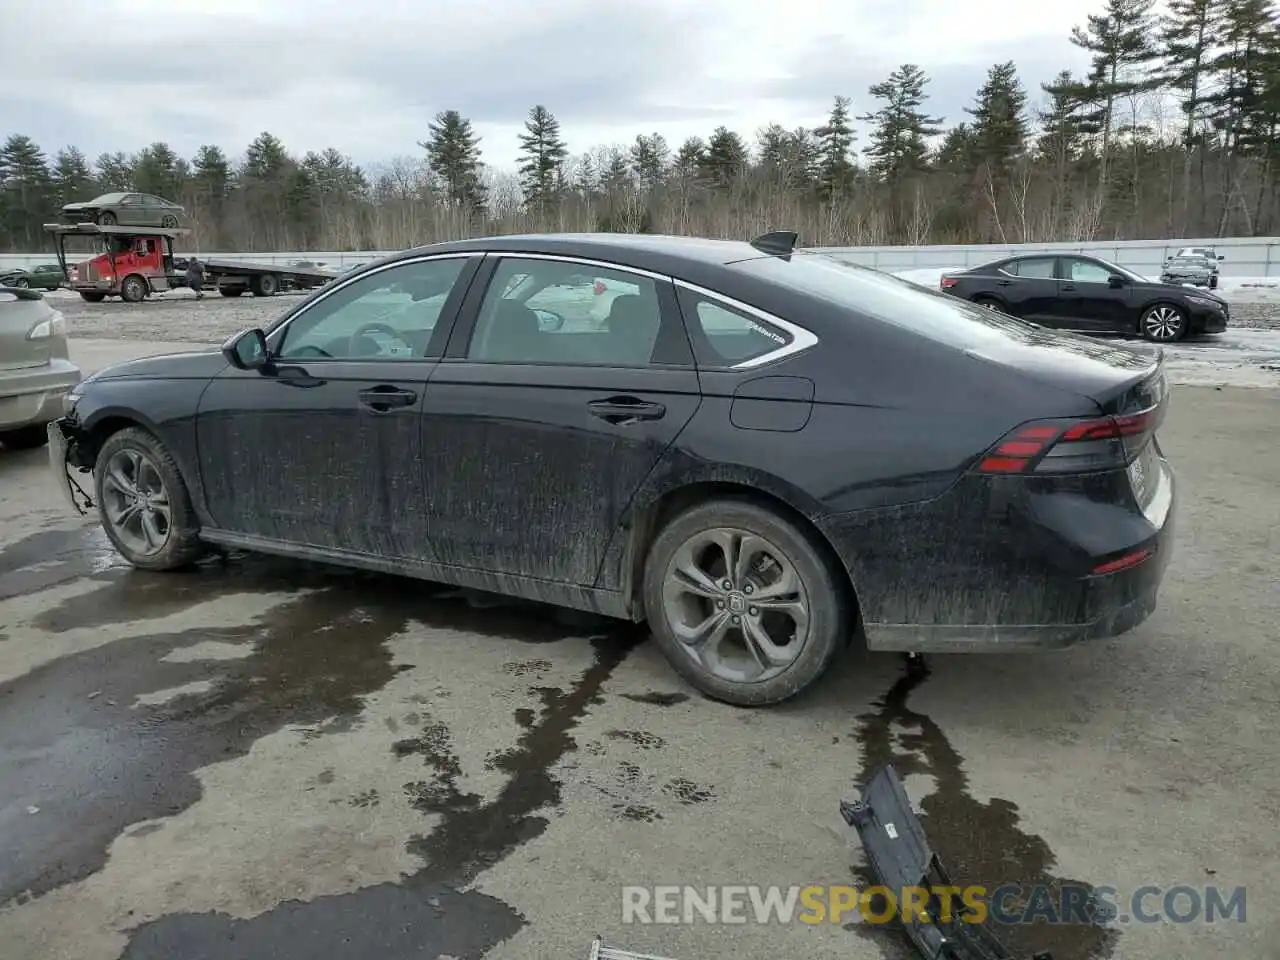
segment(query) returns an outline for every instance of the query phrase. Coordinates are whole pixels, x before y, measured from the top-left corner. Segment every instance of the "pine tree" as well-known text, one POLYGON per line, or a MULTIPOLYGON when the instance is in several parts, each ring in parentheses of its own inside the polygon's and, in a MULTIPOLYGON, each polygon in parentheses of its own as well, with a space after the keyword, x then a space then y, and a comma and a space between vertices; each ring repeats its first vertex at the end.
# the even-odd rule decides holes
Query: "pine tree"
POLYGON ((1167 13, 1161 18, 1158 39, 1160 62, 1159 78, 1162 85, 1181 94, 1180 107, 1186 118, 1183 139, 1184 144, 1189 150, 1197 141, 1197 134, 1221 24, 1223 0, 1169 0, 1167 13))
POLYGON ((856 138, 850 120, 851 98, 844 96, 836 96, 827 123, 815 131, 819 146, 820 155, 818 176, 820 196, 829 201, 834 201, 844 196, 852 187, 856 170, 852 157, 853 146, 856 138))
POLYGON ((519 165, 520 180, 527 207, 540 215, 559 202, 563 165, 569 151, 560 134, 560 125, 554 116, 545 106, 536 105, 530 111, 525 124, 525 133, 519 136, 522 156, 519 165))
POLYGON ((660 187, 665 180, 670 162, 670 148, 665 138, 657 132, 650 135, 638 135, 630 148, 629 155, 631 170, 642 190, 648 193, 660 187))
POLYGON ((165 142, 155 142, 140 152, 134 162, 134 189, 144 193, 160 196, 172 200, 178 197, 181 189, 178 165, 180 158, 165 142))
POLYGON ((1002 171, 1017 157, 1025 151, 1029 129, 1026 115, 1027 95, 1018 77, 1015 63, 1008 61, 991 67, 984 83, 976 95, 974 105, 964 109, 972 118, 972 135, 975 160, 993 171, 1002 171))
POLYGON ((68 147, 58 152, 54 160, 53 171, 55 204, 59 207, 69 203, 90 199, 98 190, 87 157, 76 147, 68 147))
POLYGON ((0 149, 0 227, 11 239, 24 245, 25 249, 39 249, 44 243, 42 224, 53 213, 54 183, 44 152, 29 136, 15 134, 8 137, 0 149))
POLYGON ((122 152, 100 154, 95 161, 95 179, 104 192, 119 192, 133 190, 133 160, 122 152))
POLYGON ((1093 108, 1086 118, 1100 129, 1104 180, 1106 175, 1106 163, 1115 131, 1116 102, 1121 98, 1152 87, 1151 68, 1160 53, 1153 43, 1155 20, 1152 10, 1155 0, 1107 0, 1104 13, 1087 17, 1087 28, 1073 27, 1071 43, 1092 53, 1091 68, 1084 85, 1085 97, 1093 108))
POLYGON ((727 189, 739 181, 745 172, 748 162, 748 151, 740 135, 721 125, 715 129, 707 142, 706 149, 700 165, 702 175, 708 183, 718 188, 727 189))
POLYGON ((893 72, 887 79, 870 87, 869 94, 885 104, 877 110, 857 118, 872 125, 871 142, 866 152, 871 159, 871 172, 886 183, 893 184, 925 168, 928 152, 928 139, 943 132, 937 126, 943 120, 926 114, 922 108, 926 100, 925 88, 929 80, 921 68, 913 64, 904 64, 893 72))
POLYGON ((428 128, 428 139, 418 143, 426 152, 429 168, 441 183, 445 196, 450 202, 475 211, 483 210, 486 202, 486 191, 481 179, 481 163, 480 138, 474 133, 471 121, 465 118, 456 110, 446 110, 438 114, 428 128))

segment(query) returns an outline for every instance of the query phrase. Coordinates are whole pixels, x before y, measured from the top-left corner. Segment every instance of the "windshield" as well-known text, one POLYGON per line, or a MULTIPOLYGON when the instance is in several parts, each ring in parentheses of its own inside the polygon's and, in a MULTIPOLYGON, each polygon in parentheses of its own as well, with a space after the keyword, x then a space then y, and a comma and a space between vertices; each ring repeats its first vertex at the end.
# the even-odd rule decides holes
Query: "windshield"
POLYGON ((1037 329, 1034 325, 999 312, 983 309, 951 295, 924 288, 892 275, 841 260, 838 254, 796 253, 789 258, 761 257, 733 264, 734 268, 858 313, 904 328, 958 348, 967 349, 996 341, 1007 341, 1010 335, 1034 336, 1037 329))

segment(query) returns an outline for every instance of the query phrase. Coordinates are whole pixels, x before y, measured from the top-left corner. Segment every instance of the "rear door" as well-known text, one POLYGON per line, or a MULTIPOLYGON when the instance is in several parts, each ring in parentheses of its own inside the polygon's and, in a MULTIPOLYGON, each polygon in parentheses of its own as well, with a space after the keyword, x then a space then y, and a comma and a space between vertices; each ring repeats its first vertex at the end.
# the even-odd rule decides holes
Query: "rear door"
POLYGON ((635 492, 684 429, 701 402, 697 375, 669 278, 592 262, 545 255, 491 255, 484 277, 477 280, 442 361, 428 386, 421 435, 429 535, 442 563, 514 577, 582 586, 596 585, 610 540, 626 513, 635 492), (615 300, 603 324, 592 317, 589 300, 563 296, 584 272, 638 292, 615 300), (550 312, 565 322, 547 321, 550 312))
POLYGON ((1059 326, 1064 318, 1056 270, 1057 258, 1052 256, 1040 257, 1030 257, 1009 261, 998 272, 997 289, 1008 305, 1008 312, 1024 319, 1048 326, 1059 326))

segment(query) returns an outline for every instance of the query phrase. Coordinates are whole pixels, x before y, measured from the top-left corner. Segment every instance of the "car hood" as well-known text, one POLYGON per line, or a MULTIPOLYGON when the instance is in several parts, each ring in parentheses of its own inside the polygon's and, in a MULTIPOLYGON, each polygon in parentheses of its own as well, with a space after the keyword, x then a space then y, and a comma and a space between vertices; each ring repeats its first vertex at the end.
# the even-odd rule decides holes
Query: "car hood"
POLYGON ((86 209, 95 206, 95 204, 88 202, 77 202, 64 205, 61 209, 65 211, 68 210, 77 210, 86 209))
POLYGON ((104 368, 86 379, 86 383, 97 381, 125 378, 194 379, 212 377, 228 365, 219 348, 212 348, 208 351, 188 352, 151 356, 127 361, 104 368))
MULTIPOLYGON (((1133 284, 1133 290, 1143 295, 1158 294, 1167 294, 1171 296, 1193 296, 1198 298, 1212 300, 1224 305, 1228 302, 1216 293, 1207 290, 1199 289, 1191 291, 1179 285, 1147 281, 1147 282, 1133 284)), ((1196 272, 1193 267, 1189 272, 1196 272)))

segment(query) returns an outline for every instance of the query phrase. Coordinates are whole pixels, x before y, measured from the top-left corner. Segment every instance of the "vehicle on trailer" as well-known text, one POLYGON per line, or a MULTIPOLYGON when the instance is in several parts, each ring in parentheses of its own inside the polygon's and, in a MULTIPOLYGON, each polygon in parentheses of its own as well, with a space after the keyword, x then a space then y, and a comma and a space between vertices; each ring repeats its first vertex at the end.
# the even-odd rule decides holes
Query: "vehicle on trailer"
POLYGON ((173 240, 190 232, 184 229, 149 229, 81 223, 77 224, 46 224, 45 229, 54 235, 60 264, 67 276, 67 286, 89 302, 102 302, 108 297, 117 296, 128 302, 139 302, 154 293, 172 289, 176 284, 173 248, 173 240), (78 253, 73 249, 68 253, 69 244, 88 249, 86 259, 71 262, 78 253))
POLYGON ((62 219, 68 223, 89 223, 106 226, 154 227, 164 229, 178 229, 188 220, 184 207, 158 196, 136 192, 114 192, 101 195, 89 201, 67 204, 61 210, 62 219))
POLYGON ((0 269, 0 285, 14 288, 42 290, 46 291, 58 289, 65 281, 65 276, 60 264, 43 264, 30 268, 16 268, 0 269))
POLYGON ((939 282, 941 291, 952 296, 1044 326, 1086 333, 1137 334, 1155 342, 1173 342, 1190 335, 1223 333, 1229 321, 1228 302, 1213 293, 1150 280, 1113 263, 1081 254, 1040 253, 1004 258, 966 270, 944 274, 939 282))
POLYGON ((0 287, 0 444, 12 450, 37 448, 48 442, 48 424, 63 414, 65 397, 81 380, 81 370, 69 360, 65 319, 40 293, 27 288, 0 287))
POLYGON ((266 328, 242 331, 217 350, 132 360, 89 376, 51 431, 54 476, 74 505, 95 505, 110 541, 134 567, 162 571, 190 565, 216 545, 398 573, 646 622, 676 670, 705 695, 742 705, 774 704, 810 687, 858 634, 873 651, 961 651, 1048 648, 1125 633, 1151 614, 1172 547, 1175 480, 1156 438, 1169 396, 1162 354, 1053 331, 796 246, 793 232, 741 242, 614 234, 516 236, 448 242, 398 253, 343 277, 294 306, 266 328), (587 275, 620 289, 603 324, 541 324, 537 297, 587 275))

